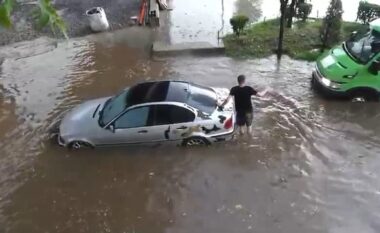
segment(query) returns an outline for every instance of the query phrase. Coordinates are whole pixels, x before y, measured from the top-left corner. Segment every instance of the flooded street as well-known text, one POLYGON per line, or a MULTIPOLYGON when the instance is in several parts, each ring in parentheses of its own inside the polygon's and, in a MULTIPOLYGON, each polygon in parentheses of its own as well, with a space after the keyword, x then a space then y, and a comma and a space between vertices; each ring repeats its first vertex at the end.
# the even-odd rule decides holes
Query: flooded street
POLYGON ((380 109, 378 104, 357 104, 323 100, 310 91, 310 78, 314 63, 292 60, 286 57, 278 65, 274 57, 257 60, 236 60, 222 56, 202 57, 150 58, 150 49, 153 33, 142 28, 131 28, 126 30, 60 42, 44 38, 0 48, 0 233, 83 232, 135 232, 198 233, 209 232, 302 233, 345 233, 349 232, 376 233, 380 231, 380 149, 380 109), (233 141, 204 148, 186 149, 169 146, 146 147, 142 146, 75 151, 70 151, 60 147, 50 139, 49 129, 70 109, 85 100, 114 94, 127 86, 146 80, 179 79, 217 87, 230 87, 235 85, 237 74, 247 74, 249 84, 260 90, 271 88, 271 95, 255 99, 254 133, 252 137, 239 137, 233 141))
POLYGON ((378 123, 380 115, 377 104, 360 106, 348 103, 323 101, 309 90, 309 79, 313 64, 285 59, 278 68, 274 58, 246 61, 239 61, 224 57, 181 58, 160 60, 149 60, 144 43, 135 45, 127 41, 119 41, 116 35, 107 39, 107 34, 94 40, 80 39, 48 46, 49 42, 42 39, 36 42, 41 44, 28 49, 31 54, 15 54, 2 63, 1 80, 1 136, 0 162, 1 232, 354 232, 378 232, 380 212, 379 159, 380 127, 378 123), (48 128, 67 110, 84 100, 112 94, 131 84, 145 80, 170 78, 192 81, 205 85, 228 87, 235 84, 235 76, 243 72, 249 76, 249 83, 260 89, 271 87, 271 96, 256 101, 254 136, 202 149, 186 149, 164 146, 154 148, 134 147, 113 149, 109 148, 71 152, 50 142, 48 128))

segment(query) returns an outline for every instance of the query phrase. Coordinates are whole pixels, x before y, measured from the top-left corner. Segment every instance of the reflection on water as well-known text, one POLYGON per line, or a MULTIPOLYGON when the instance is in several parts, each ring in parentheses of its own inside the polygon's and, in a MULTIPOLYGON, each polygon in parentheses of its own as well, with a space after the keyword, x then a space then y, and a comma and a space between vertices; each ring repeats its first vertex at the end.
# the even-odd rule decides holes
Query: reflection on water
POLYGON ((151 60, 147 51, 150 34, 146 31, 125 31, 59 43, 51 47, 50 41, 38 40, 39 46, 24 46, 0 49, 7 57, 1 67, 0 80, 0 232, 208 232, 354 232, 379 232, 380 205, 379 174, 380 113, 376 105, 360 105, 338 102, 328 102, 314 95, 309 89, 310 73, 315 64, 285 58, 278 67, 274 57, 257 60, 236 60, 224 57, 183 57, 161 60, 151 60), (236 84, 236 76, 242 73, 247 75, 249 84, 260 90, 268 87, 272 90, 268 96, 255 100, 254 137, 238 137, 233 141, 207 148, 185 149, 167 146, 148 148, 141 146, 122 148, 106 148, 73 152, 59 147, 49 140, 49 128, 68 110, 83 100, 110 95, 129 85, 145 80, 171 78, 191 81, 210 86, 230 87, 236 84), (138 34, 141 38, 137 44, 135 39, 138 34))

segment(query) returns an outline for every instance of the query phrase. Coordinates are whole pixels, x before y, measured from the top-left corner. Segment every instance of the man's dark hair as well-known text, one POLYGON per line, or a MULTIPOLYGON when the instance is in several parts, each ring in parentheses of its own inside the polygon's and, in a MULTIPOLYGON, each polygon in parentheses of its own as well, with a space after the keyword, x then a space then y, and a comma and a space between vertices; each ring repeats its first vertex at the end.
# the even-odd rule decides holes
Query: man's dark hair
POLYGON ((240 85, 244 83, 246 78, 244 75, 239 75, 237 79, 237 80, 239 84, 240 85))

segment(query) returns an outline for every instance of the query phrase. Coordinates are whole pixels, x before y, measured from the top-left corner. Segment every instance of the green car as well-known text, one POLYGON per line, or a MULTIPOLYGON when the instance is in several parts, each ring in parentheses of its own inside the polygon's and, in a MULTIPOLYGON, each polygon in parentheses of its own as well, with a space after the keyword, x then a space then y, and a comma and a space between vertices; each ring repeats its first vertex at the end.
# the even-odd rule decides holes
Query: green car
POLYGON ((318 59, 315 71, 313 72, 312 83, 313 88, 328 97, 334 97, 348 99, 357 102, 379 101, 380 94, 380 18, 370 23, 369 31, 365 35, 359 36, 354 32, 349 40, 325 53, 318 59))

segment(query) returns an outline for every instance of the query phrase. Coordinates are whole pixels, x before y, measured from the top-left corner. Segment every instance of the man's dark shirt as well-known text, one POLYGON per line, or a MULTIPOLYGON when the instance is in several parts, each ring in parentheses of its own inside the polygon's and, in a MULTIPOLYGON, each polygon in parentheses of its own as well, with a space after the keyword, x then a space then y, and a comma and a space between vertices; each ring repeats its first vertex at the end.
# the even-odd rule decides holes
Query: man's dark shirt
POLYGON ((235 102, 235 108, 237 112, 237 114, 244 114, 252 112, 253 110, 251 99, 252 94, 253 95, 257 95, 257 91, 252 88, 253 87, 247 86, 242 87, 238 86, 236 86, 231 89, 230 94, 232 96, 234 96, 235 102))

